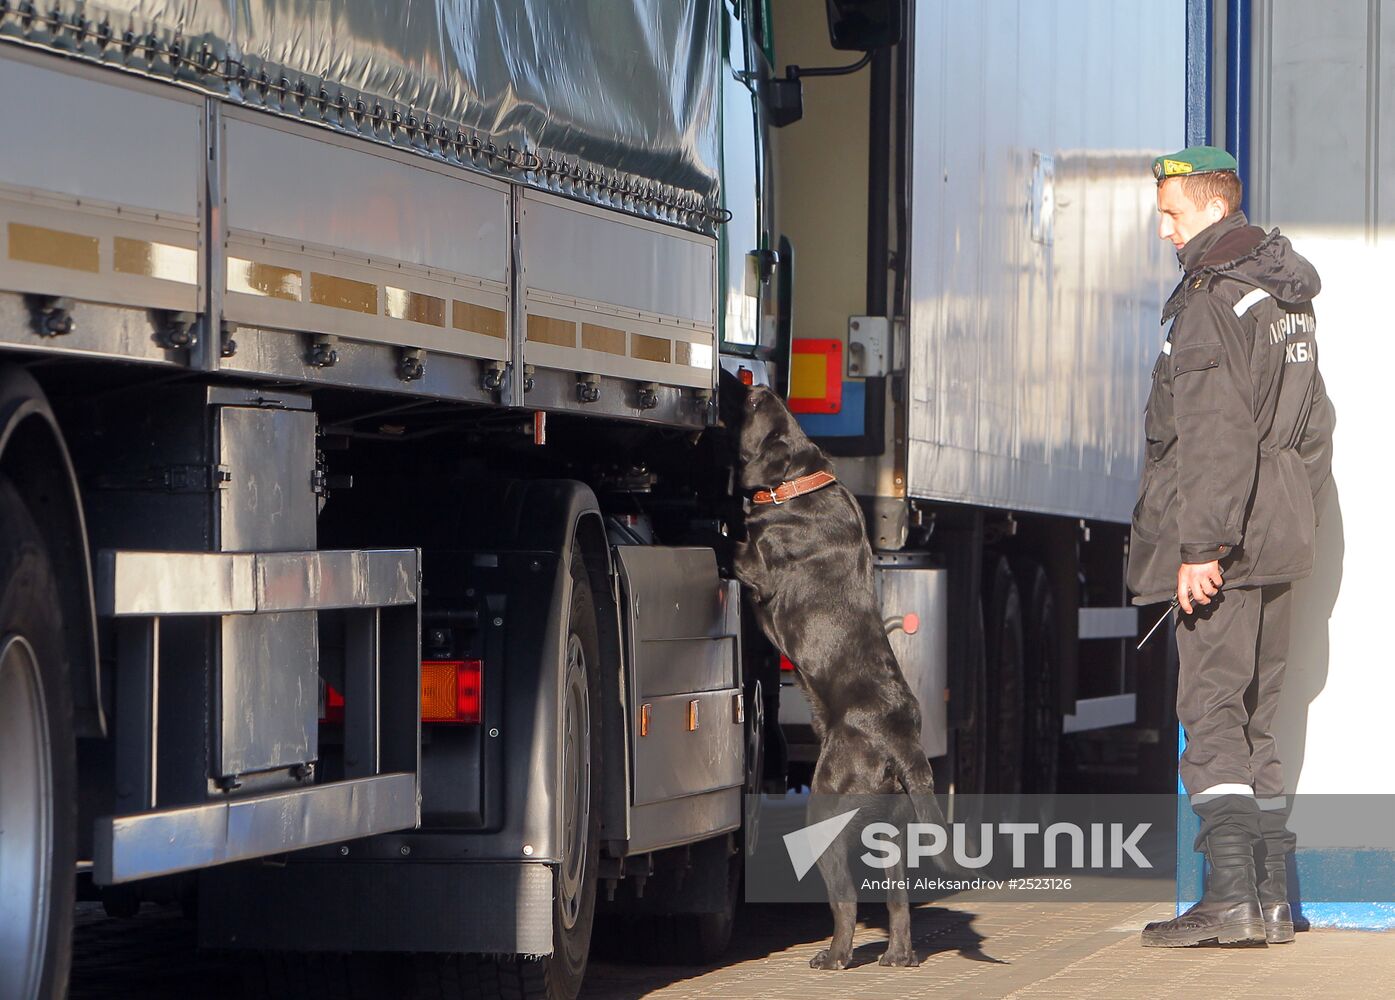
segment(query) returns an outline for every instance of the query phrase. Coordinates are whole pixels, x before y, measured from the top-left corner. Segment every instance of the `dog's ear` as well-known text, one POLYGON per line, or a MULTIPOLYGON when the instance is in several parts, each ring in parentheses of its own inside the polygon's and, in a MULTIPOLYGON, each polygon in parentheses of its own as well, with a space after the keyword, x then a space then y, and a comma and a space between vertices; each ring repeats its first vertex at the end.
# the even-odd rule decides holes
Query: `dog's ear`
MULTIPOLYGON (((789 436, 783 428, 777 427, 766 435, 761 452, 762 463, 768 471, 768 475, 776 477, 782 482, 790 466, 793 455, 792 445, 789 436)), ((777 481, 771 485, 778 485, 777 481)))
POLYGON ((743 488, 747 489, 772 488, 784 481, 793 456, 792 447, 787 435, 776 426, 763 435, 748 439, 755 447, 746 455, 741 474, 743 488))

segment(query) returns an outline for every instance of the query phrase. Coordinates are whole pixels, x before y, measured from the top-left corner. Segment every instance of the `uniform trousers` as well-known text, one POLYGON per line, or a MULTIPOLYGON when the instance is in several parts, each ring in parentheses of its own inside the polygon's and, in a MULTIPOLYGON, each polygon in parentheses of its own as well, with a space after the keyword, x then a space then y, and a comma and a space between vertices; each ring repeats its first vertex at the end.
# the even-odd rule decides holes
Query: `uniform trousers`
POLYGON ((1177 702, 1178 718, 1186 733, 1187 745, 1178 765, 1182 783, 1191 797, 1219 785, 1245 785, 1259 798, 1283 796, 1284 784, 1279 750, 1272 731, 1288 656, 1292 585, 1284 583, 1265 586, 1225 589, 1207 605, 1194 604, 1194 615, 1178 614, 1176 637, 1179 659, 1177 702))

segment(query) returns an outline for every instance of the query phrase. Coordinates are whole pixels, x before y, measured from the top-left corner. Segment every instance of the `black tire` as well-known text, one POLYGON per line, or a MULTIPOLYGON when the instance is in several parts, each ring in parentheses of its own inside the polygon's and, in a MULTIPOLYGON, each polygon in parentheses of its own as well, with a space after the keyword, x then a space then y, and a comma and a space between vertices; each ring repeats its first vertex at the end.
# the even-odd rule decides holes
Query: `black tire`
MULTIPOLYGON (((595 604, 587 571, 579 550, 572 553, 572 598, 569 612, 568 645, 575 639, 581 650, 580 672, 587 706, 589 741, 587 747, 585 786, 586 807, 583 821, 586 828, 584 857, 578 859, 576 891, 564 899, 564 872, 570 860, 564 833, 563 860, 555 876, 553 927, 553 954, 535 963, 542 967, 538 992, 524 995, 554 1000, 572 1000, 580 991, 587 963, 593 927, 601 845, 602 761, 599 637, 595 604)), ((563 668, 569 671, 575 666, 568 657, 563 668)), ((565 760, 562 780, 568 780, 565 760)), ((571 808, 570 800, 563 807, 565 812, 571 808)), ((525 966, 533 963, 521 959, 525 966)))
POLYGON ((1057 791, 1062 719, 1059 697, 1059 652, 1055 602, 1048 578, 1040 566, 1033 562, 1024 562, 1018 566, 1018 579, 1027 598, 1025 630, 1024 682, 1025 727, 1022 788, 1026 793, 1051 794, 1057 791))
POLYGON ((0 825, 10 843, 0 845, 0 886, 7 894, 0 904, 0 995, 59 999, 67 994, 75 897, 75 746, 71 688, 65 656, 57 581, 41 534, 13 483, 0 474, 0 703, 0 807, 0 825), (27 841, 33 850, 17 848, 27 841))
POLYGON ((725 872, 719 871, 715 874, 726 879, 726 897, 724 909, 718 912, 691 915, 687 920, 680 920, 678 931, 686 945, 674 951, 678 964, 699 965, 714 963, 724 955, 730 946, 740 900, 744 857, 738 850, 728 856, 725 872))
MULTIPOLYGON (((553 910, 553 953, 546 957, 420 956, 416 964, 418 995, 442 1000, 504 998, 511 1000, 574 1000, 581 989, 592 939, 601 843, 602 761, 599 640, 595 605, 589 577, 580 553, 574 552, 571 566, 572 586, 567 645, 563 648, 564 717, 568 710, 567 691, 578 668, 584 688, 589 736, 585 777, 574 791, 585 792, 585 845, 578 865, 572 869, 565 818, 561 861, 554 873, 553 910), (578 663, 571 655, 578 647, 581 655, 578 663)), ((567 769, 564 732, 563 784, 570 787, 567 769)), ((564 816, 577 800, 570 798, 563 804, 564 816)))
POLYGON ((985 648, 987 664, 987 732, 988 742, 986 788, 989 793, 1014 794, 1022 791, 1024 739, 1024 635, 1022 602, 1015 579, 1005 559, 999 559, 989 580, 989 608, 985 648))
POLYGON ((749 692, 742 696, 746 698, 746 719, 745 774, 742 809, 743 813, 743 831, 742 844, 746 856, 752 855, 758 845, 760 826, 760 797, 764 789, 765 779, 765 747, 767 730, 765 715, 763 686, 758 679, 749 692))
POLYGON ((723 909, 708 913, 622 913, 608 915, 598 927, 597 954, 608 960, 634 964, 700 966, 716 963, 730 946, 741 894, 743 854, 729 850, 729 838, 723 837, 693 845, 690 869, 684 873, 678 888, 673 887, 674 871, 656 872, 649 880, 646 897, 661 891, 681 896, 682 886, 711 883, 720 879, 726 885, 723 909))
POLYGON ((401 980, 396 964, 400 956, 384 954, 301 953, 252 952, 237 954, 235 964, 242 974, 243 1000, 281 1000, 292 997, 302 1000, 376 1000, 381 997, 401 995, 401 980))
POLYGON ((988 742, 986 674, 983 611, 981 603, 976 603, 978 610, 977 621, 972 624, 978 630, 977 641, 974 645, 977 651, 967 679, 969 683, 970 717, 953 732, 953 786, 956 795, 982 795, 986 789, 986 763, 988 742))

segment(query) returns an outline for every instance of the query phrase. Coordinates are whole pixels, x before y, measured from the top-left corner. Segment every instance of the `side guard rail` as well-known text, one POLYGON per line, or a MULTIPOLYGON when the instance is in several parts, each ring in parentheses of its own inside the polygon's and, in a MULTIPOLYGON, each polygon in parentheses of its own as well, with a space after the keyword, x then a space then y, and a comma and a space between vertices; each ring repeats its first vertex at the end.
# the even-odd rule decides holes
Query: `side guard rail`
MULTIPOLYGON (((419 551, 404 549, 238 553, 107 551, 98 553, 96 579, 98 614, 114 620, 116 652, 116 815, 96 819, 92 878, 99 885, 113 884, 312 847, 414 827, 419 824, 420 680, 419 551), (313 760, 301 767, 303 785, 249 794, 229 794, 239 786, 235 780, 205 801, 157 808, 161 619, 165 617, 266 615, 318 611, 343 612, 345 625, 344 779, 312 784, 313 760)), ((276 712, 274 705, 241 706, 243 714, 276 712)), ((224 710, 215 696, 212 711, 224 710)))

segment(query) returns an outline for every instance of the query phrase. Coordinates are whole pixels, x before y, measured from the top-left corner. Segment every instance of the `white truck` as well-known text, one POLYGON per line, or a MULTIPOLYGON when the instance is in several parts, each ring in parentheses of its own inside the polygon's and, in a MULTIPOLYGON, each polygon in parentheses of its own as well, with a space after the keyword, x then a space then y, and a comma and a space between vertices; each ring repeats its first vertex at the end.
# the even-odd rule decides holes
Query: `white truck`
POLYGON ((1165 264, 1148 237, 1147 157, 1176 142, 1169 112, 1133 119, 1147 81, 1115 74, 1180 38, 1181 17, 1150 13, 1163 41, 1130 26, 1115 5, 982 5, 829 0, 827 22, 753 0, 287 2, 283 0, 0 0, 0 959, 0 997, 62 995, 76 893, 124 913, 144 898, 185 898, 207 946, 261 952, 411 952, 440 989, 569 998, 579 990, 597 914, 673 959, 710 960, 729 940, 753 793, 806 780, 813 757, 801 708, 724 567, 743 509, 719 426, 720 385, 729 379, 781 385, 866 503, 892 638, 919 695, 941 784, 962 791, 1052 788, 1062 731, 1128 723, 1166 704, 1136 685, 1121 573, 1145 367, 1165 264), (865 56, 854 79, 816 80, 827 68, 775 71, 775 28, 803 47, 813 31, 865 56))
MULTIPOLYGON (((889 618, 919 612, 922 633, 891 638, 926 711, 925 750, 938 760, 941 787, 1002 793, 1117 787, 1171 792, 1176 730, 1165 639, 1134 652, 1141 616, 1149 626, 1162 610, 1130 608, 1124 578, 1130 514, 1137 496, 1147 378, 1161 342, 1159 311, 1178 273, 1171 249, 1155 237, 1151 158, 1184 144, 1185 11, 1179 4, 962 2, 923 0, 912 5, 903 45, 876 53, 860 77, 809 81, 804 120, 776 135, 780 219, 795 260, 789 399, 808 432, 838 458, 839 474, 863 500, 889 618)), ((792 4, 775 9, 784 62, 830 61, 828 34, 792 4)), ((782 707, 794 770, 807 775, 816 755, 811 732, 788 706, 803 707, 788 680, 782 707)))

